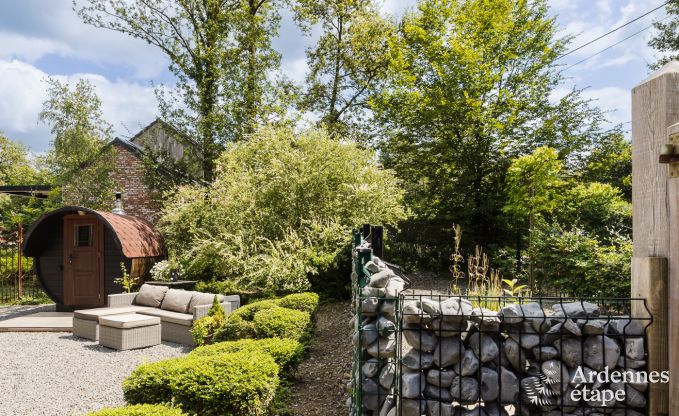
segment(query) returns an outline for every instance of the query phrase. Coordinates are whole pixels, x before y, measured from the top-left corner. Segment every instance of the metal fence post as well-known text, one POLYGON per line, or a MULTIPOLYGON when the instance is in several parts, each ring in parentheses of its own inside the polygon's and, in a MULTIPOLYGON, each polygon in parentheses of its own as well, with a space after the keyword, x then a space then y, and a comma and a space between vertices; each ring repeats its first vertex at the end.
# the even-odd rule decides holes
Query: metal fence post
POLYGON ((17 258, 18 258, 18 297, 20 301, 23 296, 23 288, 22 284, 23 274, 23 261, 22 256, 23 234, 23 229, 22 224, 18 224, 17 258))

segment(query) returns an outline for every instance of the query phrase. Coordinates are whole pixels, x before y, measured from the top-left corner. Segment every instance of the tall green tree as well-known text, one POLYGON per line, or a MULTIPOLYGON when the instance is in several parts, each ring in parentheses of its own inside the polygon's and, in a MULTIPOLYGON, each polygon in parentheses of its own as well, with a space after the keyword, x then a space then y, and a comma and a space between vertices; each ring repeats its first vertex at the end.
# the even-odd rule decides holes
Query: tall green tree
POLYGON ((657 30, 655 35, 649 42, 649 46, 664 54, 655 62, 649 66, 653 69, 657 69, 671 61, 679 59, 679 0, 670 0, 666 6, 666 11, 671 20, 667 21, 663 20, 654 22, 654 28, 657 30))
POLYGON ((602 114, 575 90, 558 100, 549 99, 562 80, 554 59, 564 52, 568 39, 556 37, 557 27, 545 0, 420 0, 416 10, 406 15, 400 27, 398 39, 389 48, 391 59, 386 86, 372 99, 375 118, 383 127, 382 155, 386 166, 394 168, 405 182, 408 202, 419 218, 434 218, 461 224, 475 242, 482 244, 497 243, 509 229, 510 223, 501 210, 507 200, 504 184, 507 170, 513 158, 530 153, 536 148, 546 145, 557 149, 560 157, 569 163, 592 149, 602 134, 602 114))
MULTIPOLYGON (((536 215, 549 214, 557 207, 557 195, 563 184, 560 176, 563 166, 555 149, 547 147, 539 147, 531 154, 520 157, 511 162, 507 175, 507 202, 503 210, 521 220, 528 219, 528 249, 532 248, 533 235, 536 215)), ((534 290, 533 259, 530 259, 529 270, 529 286, 534 290)), ((521 256, 519 251, 517 258, 521 256)))
POLYGON ((45 163, 56 184, 62 186, 63 203, 86 206, 92 208, 110 208, 113 203, 116 184, 112 174, 115 168, 115 149, 105 146, 112 138, 112 127, 103 117, 100 100, 90 82, 82 79, 72 86, 54 79, 48 79, 48 96, 39 115, 40 120, 49 126, 54 137, 50 148, 45 157, 45 163))
POLYGON ((202 167, 203 179, 209 182, 213 178, 214 162, 226 142, 240 140, 250 133, 266 107, 262 105, 268 72, 278 66, 280 58, 271 46, 271 39, 277 34, 279 19, 277 0, 82 0, 82 6, 76 6, 79 15, 87 24, 120 32, 145 41, 161 50, 170 61, 170 69, 177 79, 175 89, 158 88, 157 93, 162 117, 183 133, 183 137, 198 137, 199 147, 186 145, 195 151, 193 157, 202 167))
MULTIPOLYGON (((0 133, 0 186, 13 185, 25 185, 44 184, 46 179, 45 174, 36 166, 35 161, 30 155, 27 148, 21 144, 12 141, 0 133)), ((0 193, 0 233, 4 230, 15 230, 17 223, 29 224, 42 213, 45 205, 43 201, 33 198, 5 195, 0 193)))
POLYGON ((307 50, 307 62, 310 69, 306 79, 307 89, 303 97, 303 109, 313 111, 320 115, 320 121, 333 135, 345 135, 355 129, 359 123, 365 119, 369 96, 384 79, 388 65, 388 46, 396 31, 395 23, 380 15, 379 7, 374 0, 299 0, 297 9, 299 18, 304 22, 320 25, 323 31, 316 44, 307 50))

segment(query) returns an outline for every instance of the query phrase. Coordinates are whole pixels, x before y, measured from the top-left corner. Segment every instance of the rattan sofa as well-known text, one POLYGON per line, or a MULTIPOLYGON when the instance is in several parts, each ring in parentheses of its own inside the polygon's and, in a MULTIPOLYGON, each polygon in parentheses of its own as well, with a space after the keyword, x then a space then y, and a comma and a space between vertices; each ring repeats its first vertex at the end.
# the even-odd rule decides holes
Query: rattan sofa
MULTIPOLYGON (((162 305, 166 300, 164 295, 157 308, 149 305, 137 302, 140 292, 108 295, 108 307, 75 311, 73 321, 73 334, 77 336, 94 340, 98 340, 99 334, 99 327, 98 322, 100 318, 112 315, 135 313, 158 317, 161 321, 161 340, 190 345, 195 345, 191 332, 194 321, 207 315, 212 305, 205 300, 200 304, 187 304, 186 309, 188 313, 176 312, 183 305, 174 305, 174 310, 169 310, 162 305)), ((221 299, 221 305, 227 315, 240 306, 240 297, 236 295, 229 296, 219 295, 221 299)), ((214 295, 197 292, 180 291, 175 289, 169 289, 167 294, 181 295, 189 299, 196 299, 192 296, 198 296, 202 299, 214 298, 214 295)))

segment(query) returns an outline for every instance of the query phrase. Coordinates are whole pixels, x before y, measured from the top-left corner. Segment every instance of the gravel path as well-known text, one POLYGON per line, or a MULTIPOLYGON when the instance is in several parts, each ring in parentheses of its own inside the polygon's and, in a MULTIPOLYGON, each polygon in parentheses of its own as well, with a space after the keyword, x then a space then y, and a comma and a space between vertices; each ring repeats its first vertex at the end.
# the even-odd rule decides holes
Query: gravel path
POLYGON ((139 364, 182 355, 190 351, 189 347, 167 342, 151 348, 121 352, 98 346, 98 343, 77 338, 68 333, 0 333, 0 416, 63 416, 80 415, 103 407, 124 405, 121 383, 139 364))

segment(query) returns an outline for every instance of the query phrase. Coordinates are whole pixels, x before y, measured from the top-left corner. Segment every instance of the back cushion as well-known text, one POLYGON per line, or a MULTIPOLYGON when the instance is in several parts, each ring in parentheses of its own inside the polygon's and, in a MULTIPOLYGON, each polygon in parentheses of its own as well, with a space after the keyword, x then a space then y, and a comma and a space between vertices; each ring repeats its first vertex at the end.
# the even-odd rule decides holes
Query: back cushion
POLYGON ((138 293, 135 297, 134 303, 141 306, 160 307, 161 304, 165 295, 168 290, 168 288, 164 286, 158 286, 143 284, 138 293))
MULTIPOLYGON (((211 305, 213 301, 215 295, 214 294, 198 292, 194 292, 190 302, 188 312, 193 314, 194 310, 196 306, 211 305)), ((218 295, 218 299, 219 303, 222 303, 224 298, 223 295, 218 295)))
POLYGON ((192 298, 193 292, 184 290, 169 289, 165 295, 160 309, 171 311, 183 313, 187 313, 189 308, 189 304, 192 298))

